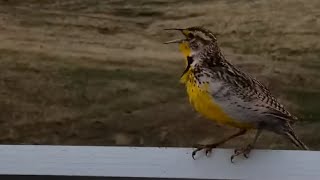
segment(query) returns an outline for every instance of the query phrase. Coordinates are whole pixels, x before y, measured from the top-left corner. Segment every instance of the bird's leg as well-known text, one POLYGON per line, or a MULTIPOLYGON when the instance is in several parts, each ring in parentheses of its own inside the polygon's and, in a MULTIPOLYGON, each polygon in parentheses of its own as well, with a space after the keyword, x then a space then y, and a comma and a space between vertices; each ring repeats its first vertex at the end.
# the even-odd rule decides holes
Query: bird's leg
POLYGON ((225 138, 218 142, 210 144, 202 145, 196 145, 196 149, 192 152, 192 158, 195 159, 194 157, 198 151, 200 151, 204 149, 205 149, 205 153, 207 157, 209 153, 210 153, 212 149, 217 147, 234 138, 242 135, 246 133, 248 131, 244 129, 239 129, 241 130, 236 133, 226 138, 225 138))
POLYGON ((249 156, 249 154, 254 147, 262 131, 262 129, 258 129, 256 134, 255 135, 254 139, 252 143, 247 145, 246 147, 238 149, 235 149, 234 153, 231 157, 231 161, 233 164, 233 159, 237 156, 241 155, 241 154, 246 158, 250 157, 249 156))

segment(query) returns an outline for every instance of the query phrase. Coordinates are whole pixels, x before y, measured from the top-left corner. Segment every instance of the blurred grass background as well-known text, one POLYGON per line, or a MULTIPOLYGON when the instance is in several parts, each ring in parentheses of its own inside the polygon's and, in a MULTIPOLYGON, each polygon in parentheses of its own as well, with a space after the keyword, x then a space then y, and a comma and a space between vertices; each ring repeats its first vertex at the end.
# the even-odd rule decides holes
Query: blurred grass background
MULTIPOLYGON (((187 100, 184 88, 179 82, 179 78, 184 68, 182 57, 174 45, 163 45, 162 42, 179 37, 176 33, 163 31, 164 28, 204 25, 215 33, 226 57, 240 68, 252 74, 265 83, 287 108, 301 119, 296 126, 297 132, 306 143, 314 149, 319 149, 320 107, 320 0, 263 0, 259 1, 239 0, 194 1, 162 0, 109 0, 105 1, 89 0, 0 0, 0 142, 4 144, 58 144, 81 145, 124 145, 147 146, 190 146, 196 143, 213 141, 231 133, 234 129, 220 126, 206 120, 193 111, 187 100)), ((269 148, 294 149, 287 141, 270 133, 264 133, 257 148, 269 148)), ((229 142, 224 147, 236 147, 250 142, 254 133, 245 136, 229 142)))

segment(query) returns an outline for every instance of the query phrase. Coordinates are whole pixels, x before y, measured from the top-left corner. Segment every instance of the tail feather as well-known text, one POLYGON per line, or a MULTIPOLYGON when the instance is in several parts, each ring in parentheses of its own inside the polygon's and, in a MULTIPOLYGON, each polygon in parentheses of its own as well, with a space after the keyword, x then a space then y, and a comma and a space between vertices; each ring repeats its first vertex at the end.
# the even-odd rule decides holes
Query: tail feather
POLYGON ((294 130, 289 130, 291 131, 287 131, 285 134, 294 145, 303 150, 309 150, 309 148, 300 140, 299 139, 295 134, 293 131, 294 130))

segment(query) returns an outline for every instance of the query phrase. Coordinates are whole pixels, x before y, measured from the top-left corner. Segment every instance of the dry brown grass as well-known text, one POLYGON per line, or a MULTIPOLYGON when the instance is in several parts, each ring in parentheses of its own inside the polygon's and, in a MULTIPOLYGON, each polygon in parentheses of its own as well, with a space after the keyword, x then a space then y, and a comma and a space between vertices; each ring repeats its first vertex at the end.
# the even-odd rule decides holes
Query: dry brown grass
MULTIPOLYGON (((190 1, 148 0, 126 1, 122 0, 102 1, 80 0, 48 0, 36 1, 0 0, 0 109, 0 139, 2 143, 110 145, 169 146, 189 146, 198 142, 214 140, 222 135, 230 133, 233 129, 220 127, 199 117, 188 104, 183 87, 177 82, 183 67, 181 57, 175 46, 166 46, 161 43, 178 35, 163 31, 162 28, 204 25, 216 33, 223 50, 229 60, 261 79, 291 110, 300 116, 304 123, 298 123, 298 133, 306 143, 316 149, 320 147, 318 134, 320 114, 318 110, 320 99, 320 45, 319 41, 320 23, 320 4, 318 0, 289 0, 237 1, 229 0, 207 1, 190 1)), ((258 144, 262 148, 293 148, 286 141, 267 132, 258 144)), ((225 146, 234 147, 248 141, 249 135, 229 143, 225 146)))

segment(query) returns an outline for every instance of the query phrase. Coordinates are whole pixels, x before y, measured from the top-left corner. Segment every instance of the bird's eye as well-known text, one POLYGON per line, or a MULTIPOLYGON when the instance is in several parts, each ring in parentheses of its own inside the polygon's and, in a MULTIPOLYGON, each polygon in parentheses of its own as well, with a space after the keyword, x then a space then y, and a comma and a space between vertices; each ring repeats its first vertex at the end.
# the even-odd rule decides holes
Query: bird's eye
POLYGON ((188 37, 190 39, 194 38, 194 36, 191 32, 190 34, 189 32, 188 37))

